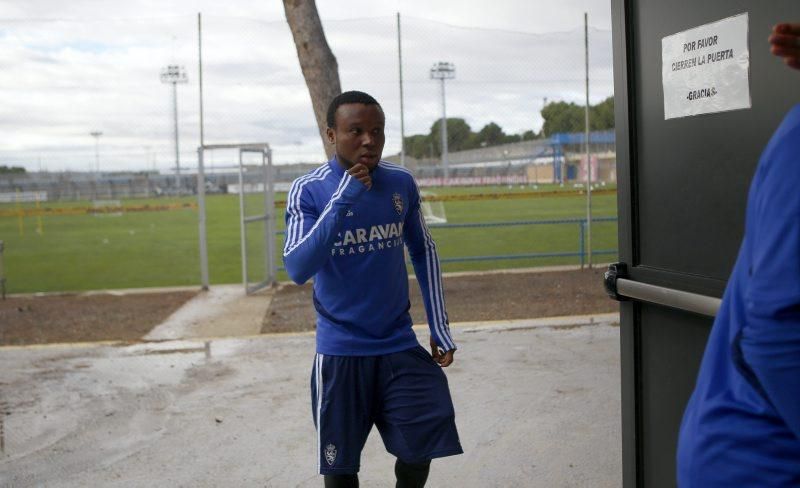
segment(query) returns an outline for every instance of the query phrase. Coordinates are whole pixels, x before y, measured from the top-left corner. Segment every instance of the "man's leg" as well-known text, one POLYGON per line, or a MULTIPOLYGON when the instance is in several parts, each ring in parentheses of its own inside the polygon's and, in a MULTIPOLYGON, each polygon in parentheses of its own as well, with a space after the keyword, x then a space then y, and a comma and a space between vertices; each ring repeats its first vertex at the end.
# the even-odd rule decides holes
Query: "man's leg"
POLYGON ((359 488, 359 483, 358 476, 355 474, 345 474, 341 475, 324 475, 324 488, 359 488))
POLYGON ((329 356, 317 353, 311 377, 311 394, 312 412, 317 432, 317 462, 319 474, 324 476, 325 487, 344 488, 358 487, 358 473, 360 465, 360 455, 372 426, 372 420, 369 413, 372 409, 374 376, 371 372, 370 362, 375 360, 365 357, 329 356))
POLYGON ((427 480, 430 469, 430 461, 418 464, 406 463, 398 458, 395 465, 395 472, 397 481, 396 488, 423 488, 427 480))
POLYGON ((375 416, 376 422, 387 450, 399 459, 395 467, 399 488, 422 487, 427 479, 431 459, 463 453, 454 420, 454 411, 445 374, 440 366, 436 364, 426 350, 419 346, 408 350, 381 356, 379 377, 381 402, 376 405, 379 409, 375 416))

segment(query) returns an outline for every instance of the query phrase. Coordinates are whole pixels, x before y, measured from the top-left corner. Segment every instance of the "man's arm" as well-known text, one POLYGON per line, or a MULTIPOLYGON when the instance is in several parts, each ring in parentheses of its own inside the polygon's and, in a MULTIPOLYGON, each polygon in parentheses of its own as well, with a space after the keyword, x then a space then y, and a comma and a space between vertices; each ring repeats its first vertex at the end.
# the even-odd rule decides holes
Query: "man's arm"
POLYGON ((754 261, 754 278, 749 287, 754 289, 747 293, 745 305, 746 311, 746 323, 743 328, 740 344, 743 358, 754 374, 770 402, 796 438, 800 439, 800 292, 796 283, 800 280, 800 218, 795 218, 782 229, 786 232, 775 241, 771 251, 777 252, 775 256, 765 258, 774 262, 767 270, 755 269, 760 265, 754 261), (771 275, 773 270, 779 275, 771 275), (787 260, 787 254, 793 255, 787 260), (780 289, 783 285, 789 289, 780 289))
POLYGON ((344 174, 337 188, 321 212, 315 206, 306 186, 314 180, 313 176, 307 176, 295 180, 287 197, 286 226, 286 236, 283 257, 287 274, 296 284, 302 284, 319 271, 330 256, 330 250, 336 238, 338 230, 347 210, 368 187, 364 181, 360 166, 356 165, 344 174))
POLYGON ((452 363, 453 356, 456 346, 451 336, 450 331, 443 291, 439 260, 435 244, 426 225, 420 207, 420 198, 415 186, 414 192, 404 228, 404 240, 408 250, 420 288, 423 299, 431 335, 431 345, 433 357, 441 366, 445 367, 452 363), (445 351, 444 355, 439 353, 438 347, 445 351))
POLYGON ((756 206, 748 212, 748 227, 752 225, 752 232, 748 231, 747 237, 751 260, 750 277, 745 294, 745 319, 740 342, 743 358, 762 387, 769 401, 794 435, 800 440, 800 336, 800 199, 796 190, 800 172, 797 167, 800 135, 800 125, 781 133, 781 139, 774 147, 771 142, 764 156, 769 159, 769 170, 765 172, 759 193, 748 204, 756 206))

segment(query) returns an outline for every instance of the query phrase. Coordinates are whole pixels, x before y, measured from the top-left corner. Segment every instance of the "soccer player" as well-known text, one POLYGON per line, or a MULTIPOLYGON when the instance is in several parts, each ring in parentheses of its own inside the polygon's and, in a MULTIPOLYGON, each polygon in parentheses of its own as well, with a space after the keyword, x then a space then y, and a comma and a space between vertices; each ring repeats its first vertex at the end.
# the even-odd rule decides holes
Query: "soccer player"
POLYGON ((317 314, 316 355, 311 376, 312 411, 317 433, 317 463, 326 488, 357 488, 361 453, 372 426, 377 426, 388 452, 397 457, 395 468, 398 488, 423 488, 428 476, 431 459, 463 453, 454 421, 454 410, 443 368, 452 364, 456 347, 449 329, 437 252, 420 209, 420 195, 412 174, 404 168, 380 160, 385 140, 383 110, 376 100, 364 92, 350 91, 333 98, 327 112, 327 140, 335 149, 334 159, 293 182, 287 200, 284 264, 291 279, 300 285, 313 276, 313 301, 317 314), (418 344, 411 321, 404 244, 408 250, 423 297, 430 331, 431 354, 418 344))
MULTIPOLYGON (((748 195, 745 235, 707 344, 695 389, 684 414, 680 432, 677 457, 679 485, 684 488, 703 487, 779 487, 800 486, 800 191, 800 107, 799 103, 790 110, 762 153, 748 195)), ((770 37, 771 51, 791 67, 800 69, 800 24, 779 24, 770 37)))

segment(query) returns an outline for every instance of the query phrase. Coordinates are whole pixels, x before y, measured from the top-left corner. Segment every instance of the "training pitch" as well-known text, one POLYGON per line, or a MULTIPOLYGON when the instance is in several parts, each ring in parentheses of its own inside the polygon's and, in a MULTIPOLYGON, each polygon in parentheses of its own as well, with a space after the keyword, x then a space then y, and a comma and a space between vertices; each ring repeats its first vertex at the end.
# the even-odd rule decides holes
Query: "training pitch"
MULTIPOLYGON (((36 215, 35 204, 0 204, 0 236, 5 248, 3 259, 8 293, 23 293, 191 285, 199 284, 198 220, 195 197, 121 200, 121 206, 135 210, 105 214, 76 211, 93 207, 93 202, 44 202, 39 204, 40 215, 36 215)), ((536 189, 527 186, 430 189, 437 197, 459 197, 443 202, 448 224, 544 220, 581 219, 586 217, 586 196, 575 189, 541 185, 536 189)), ((514 254, 579 252, 581 227, 576 223, 500 227, 454 228, 431 228, 442 258, 514 254)), ((210 278, 212 284, 241 282, 241 247, 239 221, 239 201, 237 195, 211 195, 206 198, 210 278)), ((544 258, 446 263, 442 271, 458 271, 524 267, 579 263, 580 257, 550 257, 544 258)), ((596 251, 616 250, 617 223, 596 222, 592 227, 592 248, 596 251)), ((248 233, 250 276, 263 275, 263 230, 248 233)), ((605 189, 592 197, 593 217, 616 217, 616 193, 605 189)), ((245 205, 250 215, 263 211, 263 197, 248 194, 245 205)), ((284 230, 282 206, 277 209, 279 230, 284 230)), ((612 261, 613 255, 605 254, 595 260, 612 261)), ((281 250, 283 237, 278 235, 276 250, 281 250)), ((285 200, 285 194, 278 193, 275 200, 285 200)), ((279 273, 278 280, 286 280, 285 273, 279 273)))

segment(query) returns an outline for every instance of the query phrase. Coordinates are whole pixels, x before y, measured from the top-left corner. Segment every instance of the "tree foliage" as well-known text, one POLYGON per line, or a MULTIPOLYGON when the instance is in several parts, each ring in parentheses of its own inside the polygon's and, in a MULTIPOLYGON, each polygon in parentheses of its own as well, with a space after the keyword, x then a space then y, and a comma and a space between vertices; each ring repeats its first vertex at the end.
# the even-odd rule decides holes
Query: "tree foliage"
POLYGON ((590 108, 590 125, 593 130, 606 130, 615 128, 614 103, 613 95, 602 102, 590 108))
MULTIPOLYGON (((583 106, 561 101, 548 104, 543 108, 541 113, 544 120, 543 131, 538 134, 532 129, 527 130, 520 134, 506 134, 496 122, 490 122, 475 133, 463 118, 447 118, 448 150, 452 152, 530 140, 551 135, 560 132, 583 132, 585 115, 583 106)), ((437 119, 427 134, 419 134, 405 137, 404 144, 406 154, 416 158, 437 158, 441 156, 441 119, 437 119)), ((614 126, 614 98, 610 97, 595 105, 590 107, 590 130, 611 130, 614 126)))
MULTIPOLYGON (((473 135, 471 128, 463 118, 447 118, 447 133, 448 151, 459 151, 474 148, 472 139, 473 135)), ((434 154, 437 157, 441 155, 441 119, 439 119, 432 125, 428 136, 429 144, 433 144, 434 154)))
POLYGON ((477 134, 478 141, 483 145, 488 146, 492 146, 502 144, 507 137, 502 128, 497 124, 493 122, 490 122, 483 127, 477 134))
MULTIPOLYGON (((490 122, 477 132, 473 132, 468 123, 462 118, 447 118, 447 129, 448 151, 459 151, 535 139, 537 136, 534 130, 528 130, 521 134, 506 134, 500 126, 494 122, 490 122)), ((416 158, 435 158, 441 156, 441 119, 438 119, 431 127, 430 131, 424 135, 418 134, 404 138, 406 154, 416 158)))
MULTIPOLYGON (((543 130, 545 136, 563 132, 566 133, 583 131, 585 126, 585 111, 584 106, 561 101, 546 105, 541 112, 544 121, 543 130)), ((614 128, 614 100, 612 96, 595 105, 590 107, 590 131, 607 130, 614 128)))
POLYGON ((23 167, 0 165, 0 174, 22 174, 26 173, 26 169, 23 167))

